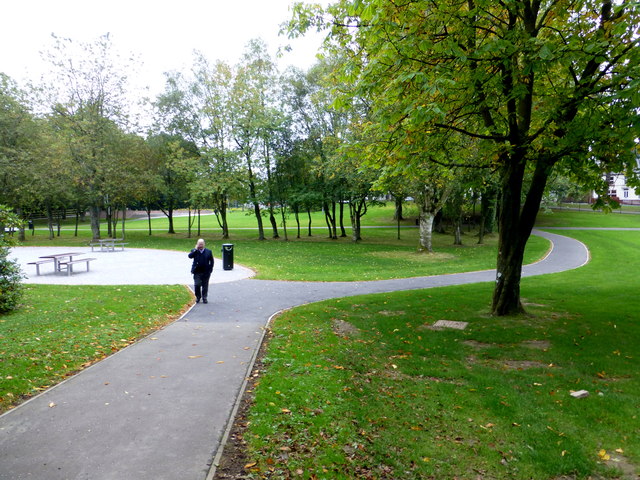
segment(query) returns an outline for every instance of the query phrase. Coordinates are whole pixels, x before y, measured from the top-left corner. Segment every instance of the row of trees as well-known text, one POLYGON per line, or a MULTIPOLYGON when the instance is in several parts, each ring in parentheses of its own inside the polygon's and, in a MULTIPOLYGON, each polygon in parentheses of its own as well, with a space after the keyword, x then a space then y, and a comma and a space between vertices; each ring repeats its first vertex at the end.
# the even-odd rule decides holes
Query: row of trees
POLYGON ((214 209, 225 239, 230 233, 226 214, 230 202, 249 204, 257 219, 259 239, 266 238, 263 219, 268 219, 273 238, 287 237, 287 219, 294 216, 300 237, 302 216, 306 214, 310 233, 311 211, 324 210, 330 237, 345 236, 344 217, 350 218, 353 240, 360 240, 360 222, 370 203, 382 190, 373 193, 378 175, 374 169, 365 169, 359 158, 344 148, 356 133, 353 127, 361 119, 364 106, 344 112, 333 108, 328 81, 337 60, 321 62, 308 72, 291 69, 281 74, 260 40, 251 41, 237 66, 195 55, 192 71, 167 73, 166 90, 150 103, 153 122, 142 134, 133 121, 125 71, 113 57, 108 35, 91 44, 75 45, 72 40, 57 38, 47 57, 53 67, 48 83, 28 91, 20 90, 10 78, 0 74, 0 200, 12 206, 24 219, 34 212, 46 212, 53 237, 56 211, 74 208, 77 220, 88 211, 94 238, 100 238, 100 216, 106 214, 108 235, 116 235, 116 225, 126 207, 163 210, 169 221, 169 233, 174 233, 173 213, 177 208, 214 209))
POLYGON ((275 238, 285 234, 289 213, 295 217, 300 234, 300 215, 322 208, 331 237, 336 237, 348 214, 354 241, 360 239, 360 220, 377 194, 390 192, 398 201, 411 196, 418 206, 421 248, 430 252, 434 217, 445 207, 452 218, 458 218, 466 201, 480 201, 482 219, 491 218, 498 209, 500 238, 493 312, 501 316, 521 311, 519 283, 524 249, 544 194, 555 177, 569 177, 573 183, 607 193, 602 173, 615 170, 635 179, 639 107, 638 5, 632 2, 592 1, 574 2, 527 0, 448 0, 441 2, 374 0, 340 0, 327 8, 297 4, 287 32, 296 36, 315 26, 326 31, 325 58, 307 72, 292 70, 280 73, 261 42, 253 40, 235 67, 196 55, 191 72, 167 73, 166 90, 153 101, 154 124, 144 135, 134 133, 126 107, 125 77, 111 62, 108 36, 91 45, 83 45, 85 64, 73 62, 67 54, 72 42, 59 38, 50 58, 58 79, 39 96, 41 109, 27 108, 28 102, 6 77, 2 77, 1 199, 23 214, 30 209, 72 205, 91 214, 94 237, 100 236, 99 213, 106 210, 110 235, 118 209, 133 205, 164 209, 173 233, 172 210, 184 206, 215 209, 224 237, 230 233, 225 212, 231 200, 249 203, 257 219, 259 239, 265 239, 264 218, 268 219, 275 238))

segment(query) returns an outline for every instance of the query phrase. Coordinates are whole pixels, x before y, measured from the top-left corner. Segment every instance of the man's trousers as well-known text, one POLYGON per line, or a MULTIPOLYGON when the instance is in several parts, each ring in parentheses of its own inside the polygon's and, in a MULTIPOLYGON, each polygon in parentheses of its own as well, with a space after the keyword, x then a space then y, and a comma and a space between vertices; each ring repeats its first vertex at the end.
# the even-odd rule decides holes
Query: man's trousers
POLYGON ((208 291, 209 281, 211 274, 209 273, 193 273, 194 283, 194 287, 196 299, 199 300, 201 299, 206 300, 208 295, 208 291))

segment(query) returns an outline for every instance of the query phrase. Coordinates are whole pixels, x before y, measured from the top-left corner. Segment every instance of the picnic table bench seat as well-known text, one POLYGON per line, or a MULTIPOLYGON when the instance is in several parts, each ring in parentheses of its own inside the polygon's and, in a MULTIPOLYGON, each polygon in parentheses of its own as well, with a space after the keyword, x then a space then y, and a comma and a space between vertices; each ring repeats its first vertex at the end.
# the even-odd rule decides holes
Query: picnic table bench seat
POLYGON ((73 271, 73 265, 79 263, 86 262, 86 268, 88 273, 89 270, 90 262, 94 260, 96 260, 96 258, 91 257, 87 258, 79 258, 77 259, 64 262, 59 262, 59 265, 61 269, 63 267, 67 269, 67 275, 70 276, 73 271))
POLYGON ((44 259, 26 263, 29 265, 35 265, 36 267, 36 272, 38 276, 40 275, 40 271, 39 269, 41 264, 49 263, 53 263, 55 259, 51 258, 46 258, 48 259, 44 259))

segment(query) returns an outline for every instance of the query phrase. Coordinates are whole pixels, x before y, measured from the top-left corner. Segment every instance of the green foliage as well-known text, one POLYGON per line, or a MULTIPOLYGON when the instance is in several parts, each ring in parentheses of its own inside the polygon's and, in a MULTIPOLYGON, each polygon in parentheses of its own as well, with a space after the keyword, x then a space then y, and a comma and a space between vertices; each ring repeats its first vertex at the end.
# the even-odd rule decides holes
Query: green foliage
POLYGON ((550 175, 558 167, 585 186, 600 188, 605 171, 625 172, 632 180, 637 176, 637 139, 640 135, 637 83, 640 76, 639 40, 636 27, 640 20, 640 8, 636 2, 619 3, 592 1, 570 3, 478 0, 467 4, 454 0, 432 3, 377 0, 341 0, 323 11, 316 6, 295 8, 291 31, 305 31, 313 20, 329 31, 326 49, 342 60, 335 75, 348 86, 339 91, 341 105, 349 106, 364 98, 368 105, 364 150, 371 163, 385 168, 385 174, 424 178, 414 172, 430 172, 428 189, 452 175, 451 166, 492 169, 499 174, 501 194, 500 237, 494 312, 507 315, 520 310, 519 289, 521 258, 550 175), (524 182, 528 173, 532 181, 524 182))
POLYGON ((21 283, 23 276, 19 266, 15 261, 8 258, 9 251, 8 246, 0 245, 0 314, 5 314, 17 308, 23 293, 23 287, 21 283))
POLYGON ((23 286, 21 283, 23 276, 19 266, 16 261, 8 258, 9 252, 9 246, 12 242, 10 237, 5 234, 5 229, 12 230, 16 229, 22 226, 20 219, 15 215, 4 205, 0 205, 0 315, 8 313, 17 308, 23 293, 23 286))

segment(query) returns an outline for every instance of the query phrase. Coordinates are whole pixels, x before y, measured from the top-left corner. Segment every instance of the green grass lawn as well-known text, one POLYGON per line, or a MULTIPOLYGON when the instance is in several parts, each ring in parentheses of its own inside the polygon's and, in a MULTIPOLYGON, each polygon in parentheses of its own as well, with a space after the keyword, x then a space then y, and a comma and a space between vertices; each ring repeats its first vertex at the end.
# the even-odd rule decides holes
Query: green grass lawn
MULTIPOLYGON (((529 315, 504 320, 487 316, 492 285, 486 284, 350 298, 319 303, 288 311, 275 320, 247 431, 249 473, 270 478, 438 478, 553 479, 619 475, 613 468, 637 472, 640 461, 640 411, 637 346, 640 329, 637 320, 638 303, 634 288, 639 264, 640 232, 584 232, 564 232, 589 244, 593 261, 576 271, 522 280, 529 315), (468 329, 435 331, 428 327, 438 319, 468 321, 468 329), (589 398, 572 399, 569 392, 582 389, 590 390, 589 398)), ((6 409, 175 318, 191 297, 183 287, 29 286, 23 308, 0 318, 0 409, 6 409)), ((236 261, 257 269, 261 278, 323 280, 368 279, 435 274, 495 267, 495 238, 479 248, 473 235, 465 235, 465 247, 453 247, 451 235, 435 235, 435 256, 416 255, 417 230, 404 228, 398 241, 394 228, 364 229, 364 241, 355 245, 347 239, 328 241, 324 230, 315 230, 312 238, 256 241, 255 231, 238 229, 229 241, 236 245, 236 261)), ((561 212, 539 218, 540 225, 603 226, 637 226, 633 215, 561 212)), ((129 222, 128 246, 187 250, 196 242, 183 231, 174 235, 156 232, 150 237, 129 222)), ((67 230, 51 242, 40 231, 24 245, 86 245, 90 237, 87 229, 76 238, 67 230)), ((533 237, 526 262, 536 260, 548 249, 548 242, 533 237)), ((379 209, 371 225, 391 225, 389 210, 379 209)), ((204 235, 211 248, 219 251, 221 241, 215 231, 204 235)))
MULTIPOLYGON (((231 229, 231 239, 221 240, 219 232, 203 231, 202 235, 215 255, 220 257, 221 243, 234 243, 234 262, 255 269, 258 279, 313 281, 354 281, 373 280, 442 274, 495 268, 497 248, 497 235, 486 235, 484 245, 477 245, 476 232, 467 232, 463 237, 464 246, 454 246, 452 234, 434 234, 434 254, 417 253, 419 229, 413 228, 403 228, 400 233, 401 239, 397 240, 397 231, 393 226, 393 209, 388 206, 375 208, 366 216, 368 226, 386 227, 363 229, 363 241, 354 244, 349 237, 330 241, 325 228, 314 229, 312 237, 308 237, 304 231, 302 238, 296 239, 293 234, 289 241, 270 239, 258 242, 256 230, 250 229, 231 229)), ((185 218, 183 225, 176 221, 176 234, 166 234, 166 219, 158 219, 153 235, 149 236, 144 227, 145 221, 128 221, 126 237, 129 247, 172 249, 186 251, 192 248, 198 235, 194 231, 191 238, 187 238, 185 218)), ((35 236, 28 235, 23 245, 63 245, 67 246, 86 245, 90 242, 90 231, 85 229, 75 238, 71 230, 63 230, 61 236, 49 241, 46 231, 38 230, 35 236)), ((549 248, 549 243, 543 239, 533 236, 527 248, 525 263, 530 263, 542 257, 549 248)), ((255 218, 246 216, 246 212, 233 212, 243 221, 255 222, 255 218)))
POLYGON ((551 212, 539 212, 537 219, 537 228, 552 227, 564 227, 569 226, 576 227, 599 228, 607 227, 612 228, 640 228, 640 214, 626 214, 616 211, 612 213, 595 212, 587 208, 579 211, 555 210, 551 212))
POLYGON ((150 332, 177 318, 191 298, 189 291, 182 286, 77 286, 27 285, 21 308, 9 314, 0 315, 0 412, 57 383, 81 369, 128 345, 150 332))
POLYGON ((487 315, 492 285, 484 284, 333 300, 297 308, 281 315, 274 322, 255 399, 247 418, 248 472, 273 478, 402 478, 515 479, 618 478, 622 471, 634 479, 640 470, 640 372, 637 273, 640 269, 640 232, 570 232, 563 232, 587 243, 592 253, 592 262, 575 271, 522 280, 522 291, 529 313, 516 318, 493 318, 487 315), (470 322, 466 330, 432 330, 429 325, 440 319, 470 322), (590 391, 588 398, 572 399, 570 392, 583 389, 590 391))

